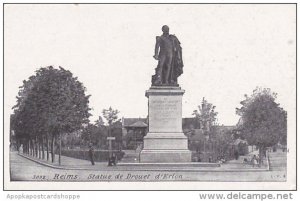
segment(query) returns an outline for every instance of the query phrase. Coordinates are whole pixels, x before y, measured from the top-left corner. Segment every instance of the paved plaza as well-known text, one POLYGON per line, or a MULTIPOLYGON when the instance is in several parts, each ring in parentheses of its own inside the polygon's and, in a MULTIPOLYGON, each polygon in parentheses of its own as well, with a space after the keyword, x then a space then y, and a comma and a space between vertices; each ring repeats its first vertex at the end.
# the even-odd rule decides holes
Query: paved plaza
POLYGON ((286 181, 286 152, 275 152, 269 153, 269 170, 265 169, 265 166, 260 168, 247 164, 242 163, 242 156, 240 160, 229 161, 225 164, 222 164, 221 167, 174 167, 159 165, 155 166, 116 166, 108 167, 106 162, 97 162, 95 166, 92 166, 89 161, 62 156, 62 163, 60 167, 57 162, 53 164, 44 160, 30 159, 20 155, 16 152, 11 152, 10 157, 11 180, 14 181, 100 181, 183 181, 240 181, 286 181))

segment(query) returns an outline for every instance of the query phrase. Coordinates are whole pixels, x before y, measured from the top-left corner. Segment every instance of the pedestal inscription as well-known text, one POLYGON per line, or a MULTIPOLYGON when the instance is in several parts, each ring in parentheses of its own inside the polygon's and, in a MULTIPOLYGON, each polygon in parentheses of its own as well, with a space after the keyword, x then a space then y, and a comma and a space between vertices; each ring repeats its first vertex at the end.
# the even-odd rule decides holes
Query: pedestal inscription
POLYGON ((150 96, 149 99, 149 132, 182 132, 182 127, 181 123, 182 121, 179 117, 183 116, 182 115, 181 106, 182 105, 181 100, 181 96, 150 96))
POLYGON ((144 147, 142 151, 140 156, 141 162, 149 162, 153 163, 158 162, 158 163, 165 162, 191 162, 191 153, 188 149, 188 142, 187 137, 183 134, 182 129, 182 95, 184 94, 184 90, 181 90, 180 87, 165 87, 161 86, 159 87, 152 87, 146 91, 146 95, 148 98, 149 131, 144 138, 144 147))

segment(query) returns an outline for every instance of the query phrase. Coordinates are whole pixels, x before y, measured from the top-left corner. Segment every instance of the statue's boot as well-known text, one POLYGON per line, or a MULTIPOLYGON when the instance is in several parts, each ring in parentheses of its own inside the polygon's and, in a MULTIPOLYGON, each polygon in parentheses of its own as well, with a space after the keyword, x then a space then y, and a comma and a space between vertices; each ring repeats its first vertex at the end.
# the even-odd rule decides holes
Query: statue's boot
POLYGON ((161 77, 159 76, 157 76, 156 80, 154 82, 155 85, 161 85, 162 84, 161 77))
POLYGON ((176 85, 177 83, 173 80, 171 80, 170 83, 172 85, 176 85))

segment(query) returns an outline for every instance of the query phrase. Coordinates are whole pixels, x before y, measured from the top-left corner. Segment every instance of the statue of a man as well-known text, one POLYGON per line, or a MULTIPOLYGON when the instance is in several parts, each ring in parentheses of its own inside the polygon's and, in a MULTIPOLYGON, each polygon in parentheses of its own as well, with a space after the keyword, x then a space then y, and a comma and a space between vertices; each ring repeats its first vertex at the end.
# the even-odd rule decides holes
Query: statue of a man
POLYGON ((155 54, 153 57, 158 61, 158 65, 156 69, 156 74, 152 78, 152 85, 177 85, 177 79, 183 72, 182 49, 179 41, 175 35, 169 35, 169 28, 166 24, 162 28, 163 34, 156 37, 155 54))

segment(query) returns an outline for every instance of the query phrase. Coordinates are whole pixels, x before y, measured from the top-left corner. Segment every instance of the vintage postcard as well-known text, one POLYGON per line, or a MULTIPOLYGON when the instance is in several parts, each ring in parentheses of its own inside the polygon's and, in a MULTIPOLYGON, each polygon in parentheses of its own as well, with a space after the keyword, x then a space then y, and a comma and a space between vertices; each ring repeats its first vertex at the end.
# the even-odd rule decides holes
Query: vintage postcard
POLYGON ((4 190, 296 190, 296 11, 296 4, 73 4, 4 4, 4 163, 4 190))

